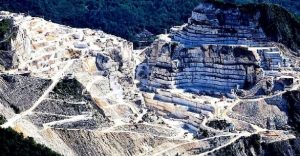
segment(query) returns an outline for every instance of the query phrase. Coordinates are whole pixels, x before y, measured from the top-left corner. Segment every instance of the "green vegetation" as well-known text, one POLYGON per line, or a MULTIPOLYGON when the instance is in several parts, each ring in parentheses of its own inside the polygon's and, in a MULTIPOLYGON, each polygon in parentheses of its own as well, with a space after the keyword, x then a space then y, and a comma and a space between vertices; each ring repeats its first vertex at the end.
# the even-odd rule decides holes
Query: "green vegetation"
POLYGON ((209 137, 209 134, 207 130, 203 130, 202 136, 203 135, 205 137, 209 137))
POLYGON ((14 37, 15 37, 16 32, 15 34, 12 30, 12 21, 9 19, 4 19, 0 21, 0 50, 4 50, 5 51, 9 49, 10 43, 10 39, 14 37))
POLYGON ((284 99, 286 99, 288 103, 288 114, 289 118, 288 122, 295 131, 298 137, 299 136, 300 136, 300 103, 300 90, 296 90, 298 91, 291 91, 284 94, 283 95, 284 99))
MULTIPOLYGON (((200 135, 200 137, 205 137, 206 138, 210 136, 209 132, 207 131, 209 130, 202 129, 200 127, 198 132, 200 135)), ((199 139, 199 135, 198 135, 194 136, 194 137, 199 139)))
POLYGON ((224 130, 230 126, 232 125, 229 123, 228 124, 226 120, 212 120, 214 121, 210 121, 208 124, 208 126, 214 128, 215 129, 224 130))
POLYGON ((0 38, 3 39, 5 34, 9 31, 11 27, 11 23, 9 19, 2 19, 4 20, 0 21, 0 38))
POLYGON ((264 3, 273 4, 277 4, 284 7, 285 8, 297 15, 300 16, 300 4, 298 0, 223 0, 227 2, 233 1, 235 3, 239 4, 256 3, 264 3))
MULTIPOLYGON (((263 4, 265 5, 254 5, 253 7, 259 8, 261 13, 260 24, 262 27, 265 33, 271 40, 282 43, 295 51, 300 48, 300 21, 291 14, 288 11, 277 5, 267 5, 263 4)), ((300 55, 300 53, 297 54, 300 55)))
POLYGON ((68 99, 67 98, 73 99, 77 99, 79 100, 84 99, 85 96, 82 94, 83 90, 83 88, 81 84, 75 79, 70 79, 66 78, 64 79, 56 85, 54 89, 52 95, 56 98, 68 99))
POLYGON ((0 155, 7 156, 58 156, 60 155, 56 153, 43 145, 38 144, 30 137, 26 138, 25 139, 23 135, 16 132, 10 128, 6 129, 4 129, 0 128, 0 155))
POLYGON ((165 30, 175 25, 180 25, 186 22, 194 7, 198 5, 201 0, 125 0, 68 0, 3 0, 0 3, 0 9, 16 12, 28 13, 34 16, 40 16, 58 23, 60 23, 76 27, 86 27, 100 29, 108 33, 114 34, 135 42, 135 35, 141 32, 145 29, 155 34, 163 33, 165 30))
POLYGON ((252 3, 252 4, 239 5, 231 3, 227 3, 220 1, 214 1, 210 0, 210 2, 214 3, 218 8, 227 9, 234 8, 238 8, 246 14, 255 14, 256 12, 260 12, 261 16, 259 20, 259 23, 268 38, 273 41, 282 43, 288 47, 298 53, 296 54, 300 56, 300 52, 297 52, 299 50, 300 48, 300 22, 297 18, 297 17, 278 5, 270 4, 256 4, 252 3))
POLYGON ((4 124, 7 120, 6 119, 3 115, 0 115, 0 125, 4 124))
MULTIPOLYGON (((137 41, 136 35, 145 29, 156 35, 164 32, 171 27, 176 25, 180 25, 186 22, 192 11, 202 0, 112 0, 114 1, 108 0, 2 0, 0 3, 0 9, 16 12, 28 13, 34 16, 40 16, 58 23, 69 25, 75 27, 86 27, 100 29, 104 31, 127 39, 134 42, 137 41)), ((280 4, 298 13, 300 9, 300 3, 294 0, 223 0, 226 2, 235 2, 241 4, 251 2, 268 2, 280 4)))

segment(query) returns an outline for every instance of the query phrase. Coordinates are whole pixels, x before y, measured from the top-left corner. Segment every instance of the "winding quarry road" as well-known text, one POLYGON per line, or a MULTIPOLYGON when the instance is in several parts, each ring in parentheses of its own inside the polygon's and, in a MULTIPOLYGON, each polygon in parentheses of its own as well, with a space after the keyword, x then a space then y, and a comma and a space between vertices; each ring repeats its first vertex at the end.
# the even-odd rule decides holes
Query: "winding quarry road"
POLYGON ((12 126, 16 121, 29 114, 32 113, 33 110, 37 108, 40 104, 48 95, 54 88, 64 75, 64 74, 70 67, 74 62, 74 60, 69 60, 65 66, 62 70, 52 77, 52 83, 39 99, 35 102, 31 108, 21 113, 14 116, 14 117, 10 119, 9 118, 7 122, 0 126, 3 128, 7 128, 12 126))
POLYGON ((245 132, 246 133, 240 133, 242 134, 235 133, 220 135, 215 136, 207 138, 206 138, 199 140, 191 141, 179 144, 172 147, 166 149, 158 153, 155 153, 154 156, 158 156, 163 155, 163 154, 168 152, 169 151, 179 147, 185 145, 193 143, 201 142, 202 141, 206 141, 212 139, 218 138, 221 137, 235 136, 237 137, 232 138, 229 142, 223 145, 213 149, 212 151, 210 151, 200 154, 202 155, 206 155, 214 150, 216 150, 220 149, 233 143, 241 137, 244 136, 248 135, 246 136, 250 135, 249 134, 245 132))
POLYGON ((245 137, 243 136, 247 137, 251 135, 251 133, 244 132, 244 133, 239 134, 235 137, 233 138, 228 142, 209 151, 205 152, 200 154, 199 156, 205 156, 209 154, 210 153, 214 152, 223 148, 232 144, 236 141, 242 137, 245 137))

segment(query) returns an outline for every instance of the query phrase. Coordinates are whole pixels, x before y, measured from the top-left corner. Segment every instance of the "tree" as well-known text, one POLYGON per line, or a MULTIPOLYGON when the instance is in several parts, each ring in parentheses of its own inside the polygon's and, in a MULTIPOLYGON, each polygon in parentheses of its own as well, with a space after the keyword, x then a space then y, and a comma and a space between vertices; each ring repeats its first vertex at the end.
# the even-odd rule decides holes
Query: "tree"
POLYGON ((235 3, 235 0, 224 0, 225 3, 235 3))
POLYGON ((23 134, 20 134, 16 132, 12 129, 10 128, 6 129, 0 128, 0 155, 15 156, 25 155, 38 156, 58 156, 60 155, 56 153, 43 145, 38 144, 32 139, 34 138, 24 138, 23 134))
POLYGON ((0 125, 4 124, 6 122, 6 118, 2 115, 0 115, 0 125))

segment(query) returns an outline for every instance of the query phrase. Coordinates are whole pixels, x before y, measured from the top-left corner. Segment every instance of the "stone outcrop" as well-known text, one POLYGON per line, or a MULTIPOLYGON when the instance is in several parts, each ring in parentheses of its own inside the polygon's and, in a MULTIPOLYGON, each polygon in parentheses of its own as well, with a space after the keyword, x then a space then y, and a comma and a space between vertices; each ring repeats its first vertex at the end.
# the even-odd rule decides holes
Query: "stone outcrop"
POLYGON ((266 41, 266 37, 263 31, 259 26, 259 20, 260 14, 259 12, 253 13, 248 13, 238 8, 231 8, 223 9, 209 3, 202 3, 195 8, 189 21, 187 25, 171 29, 171 32, 174 34, 173 37, 174 40, 189 46, 198 46, 204 44, 209 44, 242 45, 257 46, 266 41))
POLYGON ((271 46, 259 25, 260 12, 254 13, 248 13, 238 8, 224 9, 218 8, 212 4, 204 3, 196 7, 192 14, 187 24, 177 27, 171 28, 171 34, 167 35, 162 35, 152 46, 147 58, 150 71, 148 85, 158 88, 182 88, 188 90, 195 90, 207 92, 222 92, 229 93, 234 89, 248 89, 255 85, 264 75, 263 69, 277 69, 281 66, 282 60, 281 54, 278 50, 269 52, 267 48, 263 53, 251 49, 250 47, 256 47, 271 46))
MULTIPOLYGON (((132 60, 132 55, 129 49, 132 48, 132 45, 124 42, 122 46, 117 47, 115 46, 111 48, 107 48, 107 53, 97 53, 96 59, 96 63, 98 70, 99 70, 103 73, 102 74, 106 75, 110 72, 118 71, 123 72, 133 67, 132 60)), ((127 71, 128 74, 131 71, 127 71)))
MULTIPOLYGON (((9 22, 8 29, 4 35, 0 37, 0 39, 5 39, 5 44, 3 43, 7 50, 1 53, 0 58, 0 64, 7 69, 17 69, 21 72, 30 72, 36 76, 51 77, 53 74, 62 69, 62 67, 68 60, 75 59, 86 58, 97 66, 100 72, 107 72, 107 69, 123 72, 128 75, 131 72, 134 65, 132 62, 132 56, 133 44, 121 38, 107 34, 100 30, 82 29, 75 29, 70 27, 49 22, 43 19, 34 17, 26 16, 22 14, 16 14, 2 11, 0 14, 0 20, 4 21, 8 20, 9 22), (111 59, 105 63, 98 60, 100 55, 107 56, 111 59), (109 64, 105 70, 100 67, 107 63, 109 64)), ((98 69, 96 68, 92 71, 94 72, 98 69)))
MULTIPOLYGON (((277 71, 284 67, 290 67, 292 62, 284 56, 282 51, 269 41, 261 27, 259 21, 261 16, 259 11, 251 11, 238 7, 224 7, 208 3, 203 3, 195 8, 187 24, 171 28, 170 34, 162 35, 155 41, 147 52, 147 58, 149 74, 145 86, 150 86, 149 89, 162 88, 166 89, 179 88, 187 90, 195 90, 199 92, 214 93, 218 92, 229 93, 239 89, 250 89, 270 73, 264 71, 277 71)), ((146 75, 142 73, 136 73, 140 74, 146 75)))
POLYGON ((218 133, 221 131, 248 131, 253 132, 257 130, 255 125, 262 129, 287 130, 291 130, 289 122, 291 118, 287 115, 286 100, 281 97, 281 93, 293 88, 296 81, 293 80, 299 78, 293 68, 294 60, 289 57, 289 52, 272 42, 265 34, 261 25, 261 12, 255 9, 251 12, 248 8, 233 6, 225 6, 208 3, 202 3, 192 11, 192 14, 187 23, 181 26, 171 28, 170 33, 161 35, 155 40, 151 46, 137 54, 140 56, 145 55, 145 59, 137 68, 136 73, 136 77, 139 81, 138 85, 144 93, 145 105, 151 109, 156 111, 159 115, 170 117, 182 120, 193 129, 200 129, 218 133), (218 131, 216 127, 212 128, 205 125, 208 118, 213 118, 219 120, 223 119, 229 122, 229 126, 218 131), (232 101, 226 98, 237 99, 232 101), (270 95, 270 99, 265 97, 270 95), (217 100, 212 99, 216 96, 217 100), (224 109, 229 112, 221 111, 224 109))
POLYGON ((174 43, 167 43, 160 47, 158 45, 154 44, 153 50, 149 58, 149 63, 151 71, 149 84, 156 87, 167 88, 174 88, 174 87, 186 89, 196 89, 204 91, 225 91, 230 92, 231 89, 240 88, 245 88, 253 86, 260 78, 261 70, 257 59, 254 53, 245 48, 216 45, 204 45, 192 48, 184 48, 174 43), (161 49, 161 51, 155 51, 155 49, 161 49))
MULTIPOLYGON (((78 29, 49 22, 43 19, 5 12, 0 12, 0 19, 12 19, 12 27, 16 28, 16 33, 7 46, 14 54, 0 56, 0 62, 4 67, 4 74, 0 76, 0 112, 7 120, 1 127, 11 127, 64 155, 194 155, 209 153, 216 154, 226 148, 242 149, 242 151, 234 151, 234 154, 259 154, 270 143, 294 138, 297 134, 299 119, 298 105, 299 99, 298 91, 284 94, 287 90, 297 90, 300 78, 292 58, 286 56, 284 49, 270 43, 259 25, 260 11, 248 12, 238 7, 222 7, 207 3, 203 3, 194 10, 187 24, 172 28, 170 34, 161 35, 148 49, 133 51, 132 43, 118 37, 106 34, 100 30, 78 29), (249 134, 262 134, 263 141, 256 138, 247 141, 249 134)), ((289 146, 290 142, 280 147, 284 148, 289 146)), ((297 152, 295 147, 295 151, 289 150, 284 152, 297 152)))

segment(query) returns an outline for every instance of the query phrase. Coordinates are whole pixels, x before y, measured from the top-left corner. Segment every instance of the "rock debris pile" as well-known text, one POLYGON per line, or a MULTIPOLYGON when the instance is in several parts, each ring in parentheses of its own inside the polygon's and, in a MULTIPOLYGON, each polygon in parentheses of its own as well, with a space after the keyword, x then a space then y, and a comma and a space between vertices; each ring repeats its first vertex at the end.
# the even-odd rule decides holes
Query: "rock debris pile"
POLYGON ((6 32, 0 35, 0 50, 0 115, 7 119, 1 128, 11 127, 27 136, 33 137, 38 143, 44 144, 62 155, 72 156, 81 155, 112 155, 116 156, 131 155, 223 155, 267 155, 269 151, 280 149, 291 155, 297 155, 299 138, 300 74, 299 58, 284 45, 268 40, 260 24, 261 13, 257 11, 248 11, 237 6, 222 6, 205 2, 195 8, 186 24, 171 28, 170 33, 161 35, 150 46, 140 50, 133 50, 133 43, 99 30, 73 28, 53 23, 40 18, 0 11, 0 26, 8 26, 6 32))

